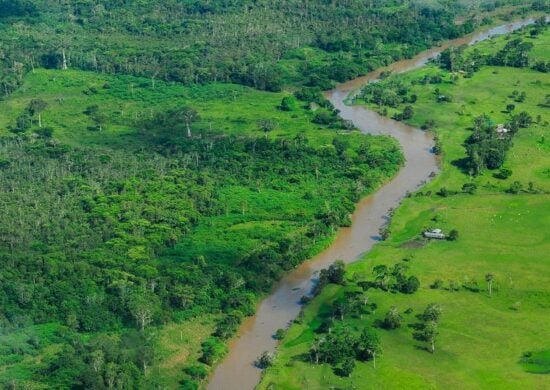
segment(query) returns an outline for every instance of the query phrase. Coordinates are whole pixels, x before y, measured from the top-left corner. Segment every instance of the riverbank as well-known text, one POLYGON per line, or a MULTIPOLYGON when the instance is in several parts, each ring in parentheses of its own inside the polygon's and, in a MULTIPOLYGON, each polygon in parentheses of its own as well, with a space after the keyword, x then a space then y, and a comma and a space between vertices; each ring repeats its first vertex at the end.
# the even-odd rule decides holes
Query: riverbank
MULTIPOLYGON (((550 80, 548 74, 526 69, 484 67, 470 78, 461 77, 453 84, 449 74, 427 67, 398 77, 417 98, 413 106, 414 114, 408 123, 418 127, 433 119, 443 154, 442 174, 402 203, 393 216, 389 239, 379 244, 360 262, 352 264, 347 271, 348 284, 344 289, 331 284, 305 309, 303 320, 291 327, 278 350, 274 366, 267 370, 259 388, 292 389, 363 388, 367 383, 374 388, 546 388, 550 377, 526 372, 521 362, 525 353, 550 349, 544 336, 550 333, 545 317, 550 296, 547 255, 550 245, 548 234, 550 225, 549 176, 550 157, 544 136, 548 131, 548 114, 544 103, 550 80), (369 300, 378 307, 362 319, 349 315, 340 326, 354 331, 373 326, 383 319, 393 305, 403 317, 401 327, 394 330, 377 329, 383 351, 374 368, 372 361, 357 363, 351 377, 338 377, 329 364, 312 365, 306 357, 314 339, 324 337, 318 326, 330 316, 334 301, 357 289, 357 282, 372 279, 372 267, 379 264, 390 266, 403 263, 420 281, 420 289, 414 295, 389 293, 378 289, 367 290, 369 300), (475 117, 485 113, 497 123, 508 120, 510 113, 503 112, 515 88, 527 96, 523 102, 515 102, 517 112, 524 111, 537 120, 530 127, 519 129, 504 165, 513 172, 508 179, 495 178, 490 170, 474 179, 456 163, 465 157, 464 141, 471 133, 470 128, 475 117), (418 322, 417 315, 431 302, 439 303, 443 311, 434 355, 425 351, 423 343, 413 339, 411 326, 418 322), (460 233, 457 241, 429 242, 419 239, 419 233, 428 227, 438 227, 447 232, 454 229, 460 233), (406 84, 435 72, 443 75, 444 81, 439 85, 406 84), (452 96, 452 103, 436 103, 433 91, 437 86, 445 96, 452 96), (492 296, 488 295, 487 274, 493 275, 492 296), (515 194, 510 190, 517 181, 522 189, 515 194), (463 184, 474 184, 477 188, 471 194, 463 184)), ((532 40, 537 59, 549 61, 548 54, 541 51, 548 39, 546 35, 532 40)), ((481 50, 498 49, 508 41, 503 37, 475 46, 481 50)), ((388 111, 388 116, 404 111, 404 104, 388 111)))

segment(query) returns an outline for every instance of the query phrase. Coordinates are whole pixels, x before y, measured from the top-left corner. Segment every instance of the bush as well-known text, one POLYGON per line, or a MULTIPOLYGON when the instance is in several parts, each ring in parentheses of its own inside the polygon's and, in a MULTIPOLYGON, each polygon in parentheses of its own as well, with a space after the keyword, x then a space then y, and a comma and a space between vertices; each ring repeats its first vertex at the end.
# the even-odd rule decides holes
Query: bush
POLYGON ((256 360, 255 365, 259 368, 264 369, 271 366, 273 364, 273 360, 274 358, 272 353, 266 351, 261 354, 261 356, 256 360))
POLYGON ((282 340, 284 337, 286 333, 286 331, 284 329, 278 328, 273 337, 274 339, 278 340, 282 340))
POLYGON ((446 197, 449 196, 449 191, 445 188, 447 187, 443 187, 437 192, 437 196, 438 195, 442 197, 446 197))
POLYGON ((407 120, 412 118, 414 114, 414 110, 412 106, 409 105, 405 107, 402 114, 402 118, 403 120, 407 120))
POLYGON ((207 369, 204 366, 200 365, 192 365, 194 366, 189 366, 184 369, 185 373, 192 377, 194 379, 203 379, 207 377, 208 373, 207 369))
POLYGON ((442 287, 443 285, 443 281, 440 279, 436 279, 430 286, 431 289, 438 289, 442 287))
POLYGON ((401 292, 408 294, 412 294, 415 293, 418 289, 420 285, 419 279, 415 276, 410 276, 407 280, 407 281, 403 286, 401 292))
POLYGON ((458 239, 459 235, 458 231, 456 229, 452 229, 449 234, 448 236, 448 240, 451 241, 456 241, 458 239))
POLYGON ((505 180, 511 176, 512 174, 512 170, 508 168, 501 168, 499 171, 493 174, 494 177, 500 179, 505 180))
POLYGON ((518 181, 514 181, 506 191, 507 192, 513 194, 518 194, 523 189, 523 185, 519 182, 518 181))
POLYGON ((51 138, 54 132, 54 129, 51 127, 44 127, 36 130, 35 129, 35 133, 39 136, 43 138, 51 138))
POLYGON ((462 191, 466 193, 473 194, 474 194, 477 189, 477 185, 474 183, 465 183, 462 187, 462 191))
POLYGON ((188 379, 182 379, 184 380, 180 381, 180 385, 178 388, 178 390, 197 390, 199 386, 198 385, 195 381, 188 379))
POLYGON ((402 318, 400 314, 395 307, 392 307, 386 314, 385 318, 382 322, 382 327, 386 329, 396 329, 400 327, 402 318))
POLYGON ((294 111, 297 107, 297 101, 295 97, 293 96, 285 96, 282 100, 279 109, 283 111, 294 111))

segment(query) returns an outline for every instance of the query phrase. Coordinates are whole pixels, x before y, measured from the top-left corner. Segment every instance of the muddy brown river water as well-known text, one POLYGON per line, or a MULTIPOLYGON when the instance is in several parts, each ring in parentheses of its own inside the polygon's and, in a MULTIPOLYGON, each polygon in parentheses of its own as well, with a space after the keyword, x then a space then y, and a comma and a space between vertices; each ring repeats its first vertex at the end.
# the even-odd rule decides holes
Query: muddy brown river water
POLYGON ((260 382, 261 370, 254 366, 254 361, 265 351, 274 351, 278 342, 272 337, 277 329, 287 327, 298 314, 301 308, 300 298, 310 292, 318 271, 339 260, 349 263, 357 260, 379 240, 379 229, 387 220, 390 209, 397 207, 407 192, 412 192, 428 180, 431 174, 438 171, 438 164, 431 150, 433 146, 433 138, 432 134, 382 116, 363 107, 346 105, 345 101, 352 93, 365 84, 377 80, 381 72, 387 70, 397 73, 401 73, 420 67, 447 47, 474 43, 498 35, 507 33, 534 22, 533 18, 492 28, 486 31, 472 34, 459 39, 446 42, 442 45, 423 52, 411 59, 400 61, 340 85, 325 94, 344 119, 351 120, 363 133, 394 136, 401 144, 406 161, 399 173, 390 181, 376 191, 359 202, 352 217, 352 227, 341 229, 330 246, 320 254, 305 262, 285 276, 274 288, 271 294, 260 303, 255 316, 246 319, 240 328, 237 336, 229 345, 229 353, 216 369, 210 379, 208 386, 208 390, 251 390, 260 382))

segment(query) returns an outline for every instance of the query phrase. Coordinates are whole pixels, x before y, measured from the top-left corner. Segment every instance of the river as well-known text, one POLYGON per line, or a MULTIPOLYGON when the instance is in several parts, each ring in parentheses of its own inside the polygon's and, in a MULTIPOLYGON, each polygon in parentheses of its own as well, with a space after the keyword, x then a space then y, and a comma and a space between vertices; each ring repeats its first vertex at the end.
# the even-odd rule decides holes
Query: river
POLYGON ((375 244, 380 240, 379 229, 387 222, 390 209, 397 207, 406 194, 415 190, 429 179, 431 174, 438 171, 438 163, 431 150, 433 146, 433 135, 429 133, 382 116, 363 107, 346 105, 345 101, 351 93, 367 83, 377 80, 381 72, 388 70, 394 73, 402 73, 422 66, 448 47, 474 43, 498 35, 504 34, 533 23, 534 19, 527 19, 469 35, 458 39, 446 42, 442 45, 420 53, 411 59, 399 61, 361 77, 339 85, 325 94, 344 119, 352 121, 363 133, 394 136, 402 146, 406 162, 397 175, 377 191, 359 202, 353 214, 351 227, 340 229, 332 244, 324 251, 287 274, 275 287, 270 295, 261 302, 255 315, 246 319, 241 326, 236 337, 229 345, 229 353, 216 369, 210 379, 208 386, 208 390, 251 390, 259 383, 262 371, 254 366, 254 361, 265 351, 274 351, 278 342, 272 337, 277 329, 288 327, 289 323, 297 316, 301 308, 300 298, 310 292, 317 272, 339 259, 349 263, 357 260, 375 244))

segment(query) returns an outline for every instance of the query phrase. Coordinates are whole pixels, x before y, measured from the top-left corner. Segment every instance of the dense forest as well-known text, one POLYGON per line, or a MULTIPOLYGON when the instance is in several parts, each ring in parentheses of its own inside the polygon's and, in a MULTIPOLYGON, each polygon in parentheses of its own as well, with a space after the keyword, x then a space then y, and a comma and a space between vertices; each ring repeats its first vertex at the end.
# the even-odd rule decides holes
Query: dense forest
MULTIPOLYGON (((91 1, 72 2, 41 0, 3 1, 0 29, 2 47, 0 89, 4 94, 14 90, 21 81, 24 73, 38 66, 61 69, 68 67, 111 73, 122 73, 185 83, 234 82, 268 90, 280 90, 282 86, 297 83, 327 88, 332 80, 343 81, 401 58, 407 58, 439 41, 468 33, 481 23, 490 22, 475 17, 479 10, 474 3, 466 1, 442 1, 435 3, 418 0, 305 2, 292 0, 280 1, 220 1, 198 2, 169 0, 161 2, 91 1), (464 23, 456 24, 454 19, 459 16, 468 18, 464 23)), ((482 9, 488 11, 511 2, 482 2, 482 9)), ((534 8, 545 7, 544 2, 534 2, 534 8)), ((525 12, 524 7, 514 11, 525 12)))
MULTIPOLYGON (((0 385, 15 388, 150 388, 166 386, 166 379, 150 368, 159 362, 159 330, 170 323, 187 324, 204 315, 212 316, 213 331, 200 341, 199 357, 192 357, 173 383, 194 390, 224 353, 225 345, 244 317, 253 314, 257 301, 284 274, 327 244, 339 227, 348 225, 356 201, 396 173, 404 158, 392 139, 359 135, 322 96, 321 90, 417 52, 445 39, 459 37, 492 20, 478 16, 512 4, 508 16, 544 9, 545 2, 487 1, 478 6, 470 1, 270 1, 108 1, 0 0, 0 202, 3 218, 0 230, 0 385), (230 116, 228 112, 254 111, 248 116, 230 116)), ((356 345, 379 345, 368 333, 352 336, 356 345)), ((333 340, 336 347, 349 338, 338 331, 333 340)), ((416 289, 414 280, 396 290, 416 289)), ((364 351, 357 359, 370 360, 373 353, 364 351)), ((494 60, 509 61, 506 53, 494 60)), ((546 70, 547 63, 533 65, 546 70)), ((523 50, 520 44, 507 49, 523 50)))

